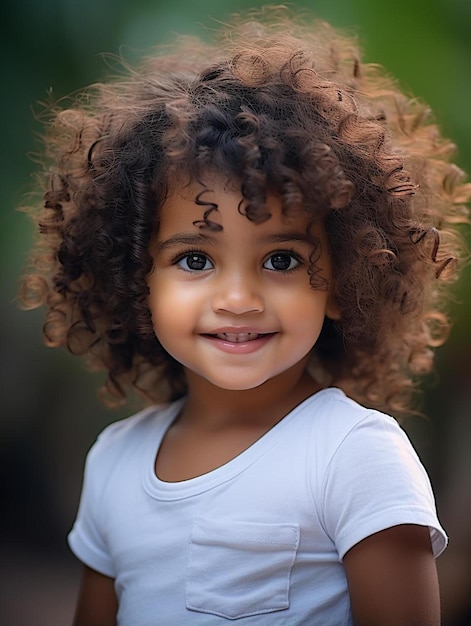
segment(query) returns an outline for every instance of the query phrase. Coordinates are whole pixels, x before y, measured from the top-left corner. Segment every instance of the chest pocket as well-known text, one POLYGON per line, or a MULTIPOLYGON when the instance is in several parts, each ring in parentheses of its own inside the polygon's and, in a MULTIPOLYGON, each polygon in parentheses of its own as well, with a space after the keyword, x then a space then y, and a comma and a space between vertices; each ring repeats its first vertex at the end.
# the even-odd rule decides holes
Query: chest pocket
POLYGON ((186 607, 191 610, 220 616, 234 620, 239 618, 287 609, 289 605, 289 594, 290 576, 299 542, 299 525, 290 523, 270 524, 250 522, 219 522, 201 518, 195 522, 190 539, 190 544, 186 593, 186 607))

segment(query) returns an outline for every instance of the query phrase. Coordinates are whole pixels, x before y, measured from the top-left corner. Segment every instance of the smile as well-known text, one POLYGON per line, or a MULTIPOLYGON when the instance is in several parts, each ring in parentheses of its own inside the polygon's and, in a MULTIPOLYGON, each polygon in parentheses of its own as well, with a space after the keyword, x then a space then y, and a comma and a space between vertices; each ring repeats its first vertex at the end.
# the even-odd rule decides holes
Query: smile
POLYGON ((225 332, 223 333, 218 333, 214 335, 217 338, 228 342, 235 343, 239 343, 251 341, 258 339, 265 336, 265 334, 253 333, 249 332, 241 333, 235 333, 225 332))
POLYGON ((263 333, 247 331, 240 332, 222 331, 222 328, 220 332, 209 333, 205 333, 200 336, 208 341, 218 350, 230 354, 237 355, 241 355, 253 353, 264 347, 278 333, 274 332, 263 333))

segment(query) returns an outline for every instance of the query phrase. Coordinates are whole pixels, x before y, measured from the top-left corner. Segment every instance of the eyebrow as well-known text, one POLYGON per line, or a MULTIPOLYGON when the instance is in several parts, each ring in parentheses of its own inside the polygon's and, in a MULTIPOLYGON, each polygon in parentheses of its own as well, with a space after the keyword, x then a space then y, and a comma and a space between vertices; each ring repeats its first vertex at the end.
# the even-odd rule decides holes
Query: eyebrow
MULTIPOLYGON (((156 251, 161 251, 170 248, 182 245, 194 245, 192 246, 214 244, 216 241, 214 234, 210 235, 202 233, 178 233, 165 240, 156 243, 156 251)), ((286 243, 295 241, 305 243, 310 241, 310 236, 306 233, 295 231, 291 231, 284 233, 276 233, 262 236, 259 241, 265 244, 286 243)))
POLYGON ((196 245, 209 244, 214 242, 213 238, 202 233, 178 233, 165 240, 156 243, 156 249, 159 251, 181 245, 196 245))
POLYGON ((261 241, 264 243, 286 243, 295 241, 305 243, 310 241, 310 236, 305 232, 293 231, 289 231, 284 233, 277 233, 261 237, 261 241))

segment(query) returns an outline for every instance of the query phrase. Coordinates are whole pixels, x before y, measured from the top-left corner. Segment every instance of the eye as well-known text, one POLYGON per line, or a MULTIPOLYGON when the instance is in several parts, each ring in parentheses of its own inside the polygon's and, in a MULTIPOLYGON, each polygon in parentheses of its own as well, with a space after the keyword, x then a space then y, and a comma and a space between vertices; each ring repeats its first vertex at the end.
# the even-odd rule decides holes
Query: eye
POLYGON ((205 254, 197 252, 191 252, 179 257, 175 262, 180 268, 186 271, 202 271, 211 269, 215 266, 213 264, 205 254))
POLYGON ((263 268, 273 271, 284 272, 296 269, 302 262, 293 253, 289 252, 276 252, 268 257, 263 264, 263 268))

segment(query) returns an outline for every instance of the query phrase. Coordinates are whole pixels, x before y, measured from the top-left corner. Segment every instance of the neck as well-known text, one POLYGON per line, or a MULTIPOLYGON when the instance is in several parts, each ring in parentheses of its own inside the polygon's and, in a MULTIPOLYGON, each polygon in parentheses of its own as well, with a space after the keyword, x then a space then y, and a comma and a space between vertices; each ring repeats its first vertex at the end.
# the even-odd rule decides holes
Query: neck
POLYGON ((180 419, 190 422, 203 422, 207 424, 227 424, 238 423, 263 424, 270 420, 274 423, 283 417, 304 400, 320 389, 320 385, 310 377, 306 370, 306 363, 302 362, 280 375, 268 381, 256 388, 247 390, 230 390, 219 388, 208 381, 191 372, 187 372, 188 388, 188 399, 180 419))

